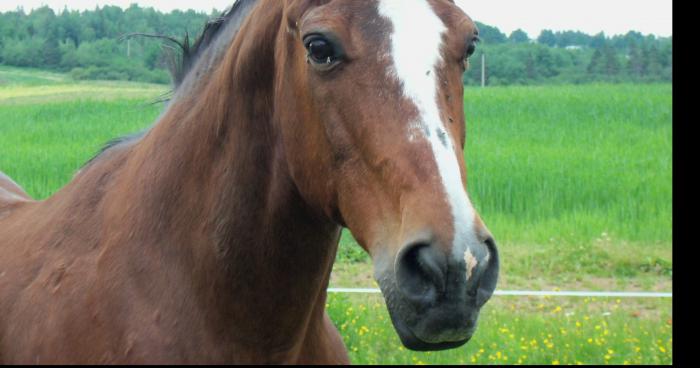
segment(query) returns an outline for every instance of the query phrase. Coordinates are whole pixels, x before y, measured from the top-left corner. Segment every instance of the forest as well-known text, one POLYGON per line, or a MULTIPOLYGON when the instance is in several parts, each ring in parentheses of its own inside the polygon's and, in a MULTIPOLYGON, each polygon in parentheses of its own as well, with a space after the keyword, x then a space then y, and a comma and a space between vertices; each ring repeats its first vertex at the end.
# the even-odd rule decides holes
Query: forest
MULTIPOLYGON (((133 4, 125 9, 115 6, 97 7, 93 10, 81 11, 64 9, 58 12, 46 6, 26 12, 22 9, 0 13, 0 64, 12 66, 37 68, 67 73, 74 79, 127 80, 165 84, 170 82, 169 68, 173 67, 172 56, 180 51, 173 42, 151 37, 124 37, 132 33, 167 36, 183 42, 187 36, 192 43, 207 21, 222 13, 214 9, 209 14, 191 10, 166 13, 133 4)), ((482 81, 482 60, 485 60, 485 85, 577 84, 598 82, 630 83, 672 82, 672 38, 646 35, 631 30, 627 34, 609 36, 602 33, 590 35, 577 31, 560 31, 544 30, 537 36, 532 36, 519 29, 507 35, 497 28, 477 21, 481 40, 476 52, 471 58, 469 71, 463 76, 466 85, 480 85, 482 81)))

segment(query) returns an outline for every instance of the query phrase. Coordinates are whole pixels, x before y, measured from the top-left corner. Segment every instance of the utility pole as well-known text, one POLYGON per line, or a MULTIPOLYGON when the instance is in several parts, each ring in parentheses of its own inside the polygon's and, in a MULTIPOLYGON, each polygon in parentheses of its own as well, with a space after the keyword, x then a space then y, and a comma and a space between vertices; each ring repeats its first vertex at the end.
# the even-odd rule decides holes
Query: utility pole
POLYGON ((481 84, 482 88, 485 87, 485 53, 482 53, 482 57, 481 64, 482 68, 481 79, 481 84))
POLYGON ((130 52, 131 46, 130 48, 131 39, 129 39, 131 38, 127 39, 127 57, 130 58, 130 52))

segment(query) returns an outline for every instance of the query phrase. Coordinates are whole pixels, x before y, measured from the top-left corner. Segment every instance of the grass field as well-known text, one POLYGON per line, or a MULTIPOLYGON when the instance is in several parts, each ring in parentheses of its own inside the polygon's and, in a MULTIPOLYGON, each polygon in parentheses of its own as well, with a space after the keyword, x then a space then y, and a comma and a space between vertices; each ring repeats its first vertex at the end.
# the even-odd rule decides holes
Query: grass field
MULTIPOLYGON (((468 134, 465 155, 468 168, 470 197, 497 240, 502 261, 499 289, 526 289, 631 290, 670 291, 672 283, 672 125, 670 85, 593 85, 575 86, 468 88, 465 97, 468 134)), ((471 342, 459 349, 438 353, 415 353, 401 350, 380 296, 331 295, 328 310, 341 331, 355 363, 539 363, 544 364, 609 363, 668 364, 672 358, 672 317, 670 300, 602 300, 496 297, 484 307, 479 330, 471 342)), ((0 67, 0 169, 18 181, 33 197, 45 199, 68 182, 74 173, 109 139, 148 127, 159 116, 161 105, 150 103, 167 90, 164 86, 115 82, 73 83, 60 74, 0 67)), ((370 262, 348 233, 344 234, 331 283, 335 286, 373 286, 370 262)))
POLYGON ((354 295, 332 294, 327 305, 331 317, 341 331, 353 362, 357 364, 570 364, 670 364, 672 360, 672 321, 669 301, 658 300, 634 301, 616 299, 574 298, 528 298, 498 297, 486 304, 482 311, 478 330, 470 342, 461 348, 439 352, 412 352, 403 348, 392 326, 382 298, 378 295, 354 295))

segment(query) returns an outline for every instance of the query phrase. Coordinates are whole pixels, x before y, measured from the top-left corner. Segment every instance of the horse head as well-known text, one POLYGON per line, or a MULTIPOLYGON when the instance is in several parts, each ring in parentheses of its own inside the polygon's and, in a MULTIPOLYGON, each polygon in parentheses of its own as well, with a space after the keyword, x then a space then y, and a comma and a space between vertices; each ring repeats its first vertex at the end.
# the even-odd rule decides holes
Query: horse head
POLYGON ((465 189, 467 176, 463 153, 466 133, 464 113, 462 76, 478 39, 478 31, 473 21, 450 0, 389 0, 367 1, 345 0, 285 0, 280 29, 275 40, 275 112, 291 177, 305 201, 339 224, 348 228, 373 260, 375 276, 382 290, 395 328, 405 346, 415 350, 436 350, 457 347, 467 342, 474 334, 480 309, 492 295, 497 281, 499 262, 495 241, 474 208, 465 189))

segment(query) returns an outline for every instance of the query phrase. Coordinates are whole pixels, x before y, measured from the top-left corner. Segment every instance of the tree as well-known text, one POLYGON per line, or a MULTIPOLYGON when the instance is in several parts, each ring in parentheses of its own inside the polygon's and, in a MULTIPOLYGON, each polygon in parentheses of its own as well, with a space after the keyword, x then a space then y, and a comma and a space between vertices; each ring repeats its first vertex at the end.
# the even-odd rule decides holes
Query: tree
POLYGON ((626 39, 628 46, 632 43, 634 43, 638 45, 643 42, 644 42, 644 36, 639 32, 633 31, 629 31, 628 33, 624 35, 625 40, 626 39))
POLYGON ((493 27, 479 22, 475 22, 479 31, 479 36, 485 43, 490 44, 495 44, 506 43, 507 39, 506 35, 500 31, 497 27, 493 27))
POLYGON ((515 43, 527 43, 529 42, 529 38, 526 32, 525 32, 521 29, 517 29, 511 33, 508 39, 510 42, 515 43))
POLYGON ((61 51, 59 47, 59 43, 55 36, 49 36, 43 43, 43 64, 47 67, 54 69, 60 65, 61 61, 61 51))
MULTIPOLYGON (((126 9, 110 6, 99 7, 86 11, 71 11, 66 8, 56 13, 48 7, 41 7, 26 14, 22 9, 0 13, 0 62, 7 65, 40 67, 69 72, 77 78, 99 78, 167 82, 168 77, 163 57, 163 42, 148 38, 131 38, 130 58, 127 58, 127 43, 119 40, 125 33, 134 32, 172 36, 181 39, 187 32, 192 38, 199 34, 208 19, 222 14, 214 9, 210 14, 193 11, 174 11, 167 13, 133 4, 126 9)), ((534 44, 522 29, 517 29, 507 36, 496 27, 476 22, 483 42, 470 60, 470 68, 463 77, 465 83, 479 85, 481 80, 481 53, 487 54, 487 77, 490 84, 583 83, 599 79, 637 81, 670 81, 672 76, 672 40, 632 31, 622 36, 607 37, 602 32, 594 36, 577 31, 561 31, 543 30, 534 44), (575 49, 567 49, 571 45, 582 46, 575 49)))
POLYGON ((592 37, 589 46, 595 49, 599 49, 603 47, 607 43, 606 38, 604 32, 601 32, 592 37))
POLYGON ((644 49, 643 53, 643 57, 646 61, 645 75, 649 77, 648 79, 652 80, 657 79, 661 76, 663 68, 661 62, 660 57, 660 53, 658 49, 655 44, 651 44, 650 47, 644 49))
POLYGON ((80 13, 77 11, 70 11, 65 7, 61 14, 58 16, 57 21, 58 25, 62 31, 62 36, 59 38, 62 42, 69 38, 75 46, 79 46, 82 40, 81 37, 81 24, 80 13))
POLYGON ((636 41, 631 40, 628 46, 627 63, 627 73, 634 78, 640 78, 643 74, 643 62, 641 53, 636 41))
POLYGON ((42 7, 35 9, 29 14, 27 19, 30 31, 30 35, 43 38, 47 38, 51 35, 55 36, 57 31, 56 16, 52 9, 47 6, 42 6, 42 7))
POLYGON ((3 48, 0 52, 5 63, 12 65, 26 67, 37 67, 41 66, 43 58, 42 55, 42 49, 44 42, 42 38, 35 37, 23 40, 6 40, 3 48))
POLYGON ((559 47, 564 48, 568 46, 588 46, 592 37, 579 31, 564 31, 562 32, 556 32, 555 36, 557 40, 556 45, 559 47))
POLYGON ((620 72, 621 66, 620 68, 620 63, 615 52, 614 48, 607 44, 603 47, 602 51, 604 58, 604 72, 609 76, 616 75, 620 72))
POLYGON ((557 41, 555 34, 550 30, 544 30, 542 31, 537 39, 538 43, 546 45, 550 47, 554 47, 556 45, 557 41))
POLYGON ((587 72, 590 74, 600 74, 603 56, 601 49, 595 49, 590 62, 587 67, 587 72))
POLYGON ((549 78, 554 76, 558 74, 557 67, 554 56, 550 53, 551 48, 541 47, 541 46, 536 49, 535 57, 538 73, 541 77, 549 78))

